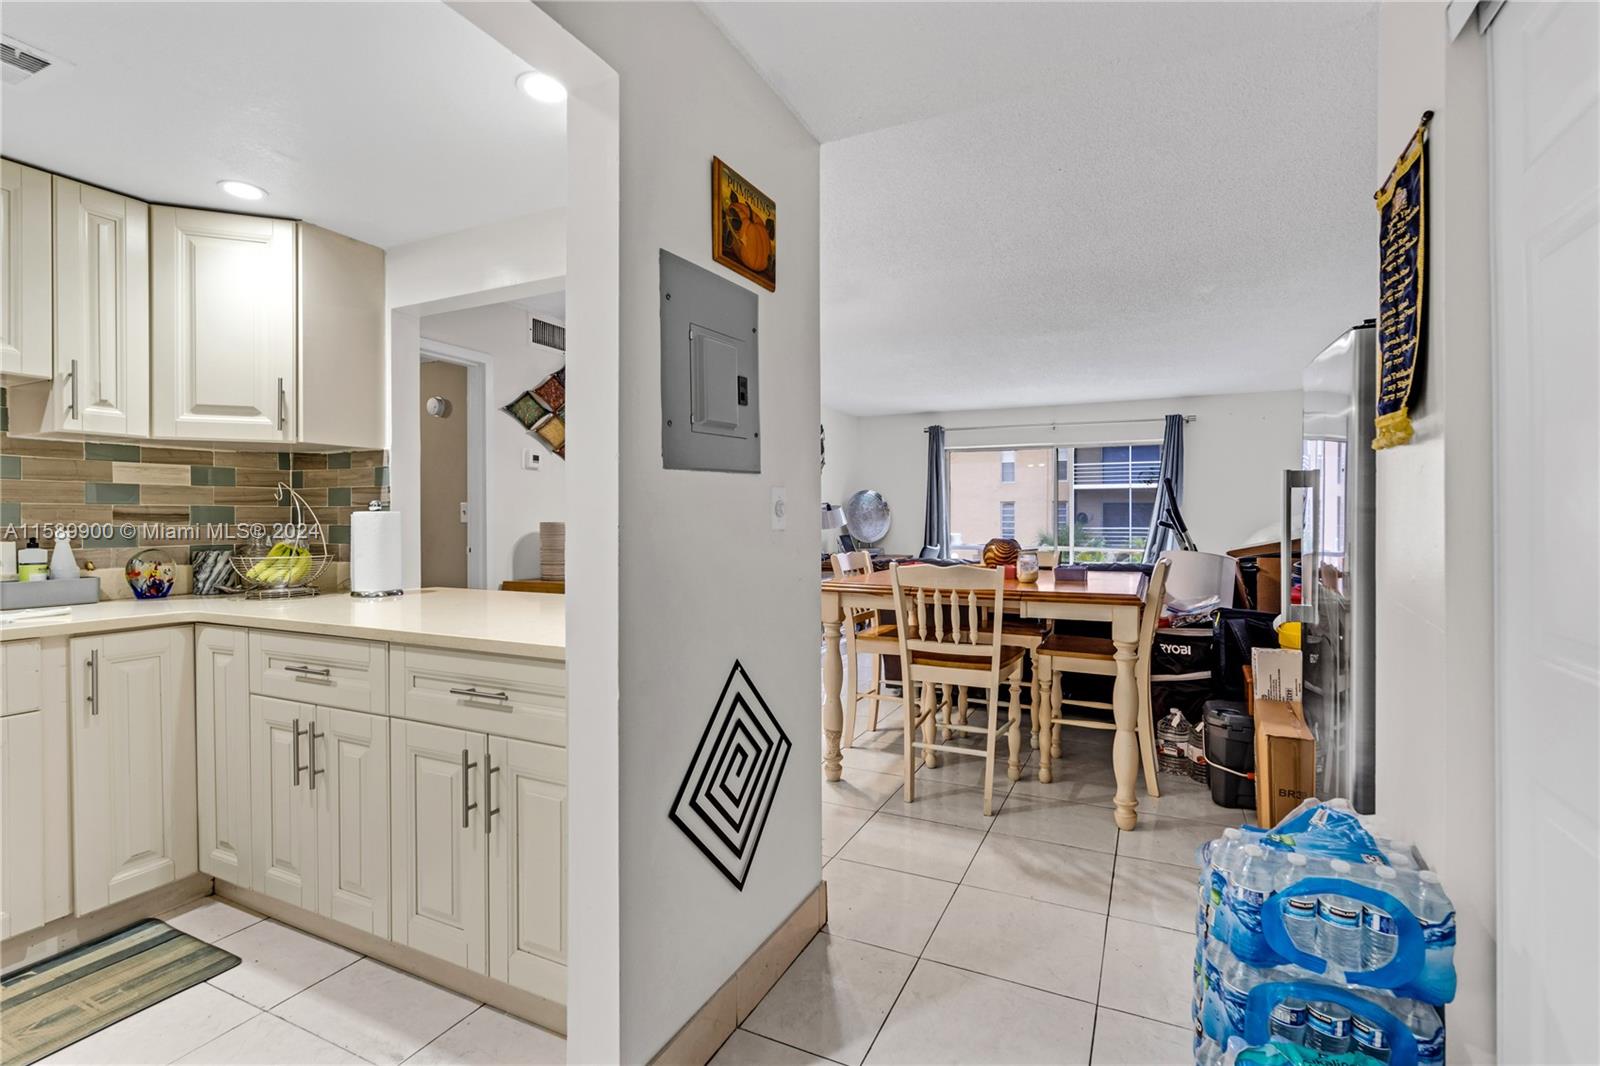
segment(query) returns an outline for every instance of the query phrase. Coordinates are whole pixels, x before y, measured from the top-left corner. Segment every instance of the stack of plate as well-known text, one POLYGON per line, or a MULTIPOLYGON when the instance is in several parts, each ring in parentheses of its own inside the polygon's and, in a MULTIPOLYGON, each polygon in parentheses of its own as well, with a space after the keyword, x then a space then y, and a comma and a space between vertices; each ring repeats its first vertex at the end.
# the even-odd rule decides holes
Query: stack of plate
POLYGON ((541 522, 539 526, 541 575, 542 579, 548 581, 564 581, 565 527, 564 522, 541 522))

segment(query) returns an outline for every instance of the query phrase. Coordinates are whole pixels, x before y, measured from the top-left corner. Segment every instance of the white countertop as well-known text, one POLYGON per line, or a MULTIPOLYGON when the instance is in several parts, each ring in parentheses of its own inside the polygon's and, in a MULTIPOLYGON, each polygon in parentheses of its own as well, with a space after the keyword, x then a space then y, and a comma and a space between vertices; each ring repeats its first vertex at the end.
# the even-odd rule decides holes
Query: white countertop
POLYGON ((559 595, 462 589, 422 589, 383 599, 360 599, 341 592, 282 600, 250 600, 237 597, 179 597, 157 600, 115 600, 71 607, 70 614, 0 624, 0 642, 52 636, 74 636, 164 625, 207 623, 366 639, 395 643, 548 659, 565 659, 564 597, 559 595))

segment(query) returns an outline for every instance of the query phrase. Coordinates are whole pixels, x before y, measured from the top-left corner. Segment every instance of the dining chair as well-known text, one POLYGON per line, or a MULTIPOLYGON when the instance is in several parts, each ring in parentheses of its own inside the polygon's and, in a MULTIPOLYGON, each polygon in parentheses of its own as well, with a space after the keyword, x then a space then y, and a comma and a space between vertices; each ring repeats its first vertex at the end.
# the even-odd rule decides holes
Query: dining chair
MULTIPOLYGON (((882 700, 902 702, 901 697, 886 695, 882 663, 884 656, 898 655, 899 647, 893 624, 878 624, 876 608, 853 610, 845 623, 846 687, 851 696, 846 705, 844 735, 841 739, 841 747, 854 746, 858 705, 864 699, 870 704, 869 730, 877 730, 882 700), (866 691, 858 691, 858 670, 859 654, 871 654, 872 682, 866 691)), ((870 574, 873 569, 870 553, 865 550, 831 554, 830 562, 834 576, 841 577, 870 574)))
POLYGON ((929 767, 938 766, 937 752, 985 758, 983 815, 993 816, 993 782, 1002 684, 1010 683, 1006 725, 1008 740, 1008 779, 1020 778, 1022 733, 1020 721, 1023 648, 1005 644, 1002 638, 1004 573, 997 569, 972 566, 891 565, 891 583, 905 695, 903 722, 904 802, 914 802, 917 751, 929 767), (948 717, 944 728, 953 733, 985 736, 984 750, 935 741, 935 716, 941 704, 934 691, 941 686, 984 690, 989 710, 982 727, 948 717))
MULTIPOLYGON (((1114 720, 1064 715, 1060 712, 1062 705, 1111 712, 1114 706, 1110 702, 1059 698, 1056 694, 1056 674, 1069 673, 1116 677, 1115 646, 1109 637, 1056 634, 1040 645, 1044 694, 1038 745, 1040 762, 1039 781, 1048 783, 1051 779, 1051 760, 1062 755, 1056 728, 1062 725, 1115 731, 1114 720)), ((1166 585, 1171 562, 1164 557, 1156 563, 1148 580, 1141 611, 1135 675, 1138 703, 1137 734, 1147 795, 1158 797, 1150 683, 1152 645, 1163 606, 1166 585)))

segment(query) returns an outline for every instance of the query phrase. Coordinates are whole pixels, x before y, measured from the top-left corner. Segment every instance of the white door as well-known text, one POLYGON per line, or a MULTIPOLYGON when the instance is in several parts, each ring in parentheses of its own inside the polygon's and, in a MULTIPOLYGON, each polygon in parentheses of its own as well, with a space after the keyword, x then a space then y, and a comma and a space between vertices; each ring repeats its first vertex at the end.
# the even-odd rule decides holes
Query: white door
POLYGON ((482 820, 486 814, 479 801, 486 744, 485 735, 394 718, 390 723, 392 739, 393 899, 392 940, 480 973, 487 973, 487 836, 482 820))
POLYGON ((567 753, 562 748, 494 737, 489 738, 490 784, 483 800, 499 810, 490 823, 490 976, 557 1002, 566 1002, 566 897, 567 753))
POLYGON ((195 630, 197 771, 198 782, 199 870, 241 887, 252 887, 250 742, 251 724, 248 630, 234 627, 198 626, 195 630))
POLYGON ((217 212, 158 206, 151 208, 152 423, 154 436, 213 440, 294 441, 295 300, 296 288, 295 227, 293 222, 217 212))
POLYGON ((127 632, 72 640, 68 657, 73 753, 75 908, 80 915, 197 872, 197 838, 195 768, 194 678, 190 629, 177 627, 127 632))
POLYGON ((307 753, 316 713, 313 706, 254 695, 251 699, 251 760, 253 876, 255 890, 296 906, 315 911, 317 904, 317 824, 315 798, 310 786, 312 768, 307 753))
POLYGON ((71 833, 70 766, 66 688, 66 642, 64 638, 0 643, 0 940, 36 928, 71 912, 71 833))
POLYGON ((318 909, 321 914, 385 939, 390 931, 389 719, 378 715, 320 707, 316 709, 317 733, 312 737, 313 785, 318 821, 318 909))
POLYGON ((1496 631, 1498 801, 1498 1042, 1501 1062, 1600 1062, 1600 919, 1600 861, 1595 756, 1600 749, 1600 654, 1595 617, 1600 531, 1597 351, 1596 293, 1600 291, 1600 112, 1600 7, 1590 4, 1512 3, 1501 9, 1489 31, 1494 272, 1496 631))
POLYGON ((55 383, 47 425, 55 429, 146 437, 150 432, 150 361, 149 212, 146 203, 57 176, 54 180, 56 350, 54 367, 55 383))
POLYGON ((52 195, 50 174, 7 160, 0 160, 0 375, 44 379, 51 376, 53 361, 52 254, 52 195))

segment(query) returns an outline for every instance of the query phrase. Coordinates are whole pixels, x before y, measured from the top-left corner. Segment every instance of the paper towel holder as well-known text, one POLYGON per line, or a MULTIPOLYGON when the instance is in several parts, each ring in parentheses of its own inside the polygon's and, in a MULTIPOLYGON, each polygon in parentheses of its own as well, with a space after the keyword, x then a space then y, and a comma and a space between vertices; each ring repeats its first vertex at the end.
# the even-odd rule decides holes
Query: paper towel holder
MULTIPOLYGON (((355 598, 383 598, 394 597, 403 595, 403 590, 399 588, 379 590, 366 590, 360 591, 352 589, 349 594, 355 598)), ((378 499, 370 500, 366 511, 370 513, 388 511, 388 507, 384 502, 378 499)))

